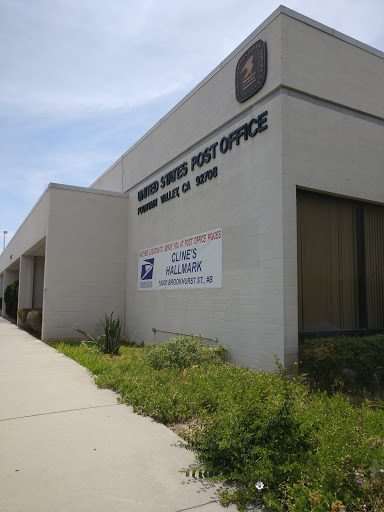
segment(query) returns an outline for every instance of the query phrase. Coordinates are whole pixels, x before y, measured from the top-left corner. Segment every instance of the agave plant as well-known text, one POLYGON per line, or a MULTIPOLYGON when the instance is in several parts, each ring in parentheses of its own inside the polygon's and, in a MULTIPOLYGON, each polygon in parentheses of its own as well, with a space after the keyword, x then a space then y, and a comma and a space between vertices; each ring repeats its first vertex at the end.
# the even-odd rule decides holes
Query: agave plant
POLYGON ((118 355, 122 339, 121 334, 121 319, 119 315, 115 320, 113 317, 113 311, 109 317, 105 312, 105 321, 101 321, 104 331, 104 335, 99 337, 94 338, 90 335, 84 331, 78 328, 73 327, 74 330, 87 337, 88 341, 96 345, 102 353, 109 354, 118 355))
POLYGON ((105 313, 105 323, 101 322, 103 326, 105 334, 105 341, 104 348, 103 352, 110 354, 118 354, 120 346, 121 340, 121 320, 119 316, 115 319, 113 319, 113 311, 109 317, 105 313))

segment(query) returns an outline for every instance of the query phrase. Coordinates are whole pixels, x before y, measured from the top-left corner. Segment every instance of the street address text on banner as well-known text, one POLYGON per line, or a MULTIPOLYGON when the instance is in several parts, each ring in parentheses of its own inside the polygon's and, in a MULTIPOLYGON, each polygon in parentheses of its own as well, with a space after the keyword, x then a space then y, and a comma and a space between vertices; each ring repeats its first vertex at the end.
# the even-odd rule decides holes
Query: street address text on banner
POLYGON ((207 232, 190 236, 177 240, 139 251, 138 258, 138 291, 188 289, 222 288, 222 229, 218 228, 207 232))

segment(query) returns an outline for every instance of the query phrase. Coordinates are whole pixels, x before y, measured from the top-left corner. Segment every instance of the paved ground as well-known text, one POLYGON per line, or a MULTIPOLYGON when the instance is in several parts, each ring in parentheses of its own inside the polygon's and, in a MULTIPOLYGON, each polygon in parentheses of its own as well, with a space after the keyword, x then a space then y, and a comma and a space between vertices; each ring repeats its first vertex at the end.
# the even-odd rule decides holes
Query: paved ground
POLYGON ((235 507, 225 509, 219 505, 214 487, 207 482, 185 478, 179 470, 187 467, 195 460, 192 453, 178 446, 179 439, 172 431, 148 418, 133 414, 131 407, 117 404, 116 395, 111 391, 98 389, 87 371, 79 365, 0 317, 0 511, 5 512, 123 512, 147 512, 168 511, 215 512, 236 511, 235 507))

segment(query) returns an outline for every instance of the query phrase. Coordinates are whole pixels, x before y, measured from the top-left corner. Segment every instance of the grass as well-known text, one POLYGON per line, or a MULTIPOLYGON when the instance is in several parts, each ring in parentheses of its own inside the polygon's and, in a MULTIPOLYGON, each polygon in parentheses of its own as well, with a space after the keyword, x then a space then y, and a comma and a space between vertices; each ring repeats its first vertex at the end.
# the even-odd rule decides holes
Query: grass
POLYGON ((299 379, 290 381, 277 361, 278 373, 257 372, 223 362, 224 349, 213 350, 203 346, 197 338, 186 338, 178 342, 173 341, 161 350, 157 347, 121 347, 119 356, 106 355, 86 347, 66 343, 52 344, 56 349, 89 369, 94 375, 99 387, 112 389, 120 393, 121 401, 132 405, 135 411, 167 424, 183 423, 191 425, 183 434, 187 447, 195 451, 201 471, 218 479, 236 484, 220 496, 224 504, 235 503, 241 511, 251 502, 265 504, 270 511, 290 511, 294 512, 351 511, 384 512, 384 410, 380 401, 374 405, 365 399, 358 407, 343 393, 328 394, 312 391, 299 379), (169 365, 165 356, 170 347, 179 352, 174 364, 169 365))

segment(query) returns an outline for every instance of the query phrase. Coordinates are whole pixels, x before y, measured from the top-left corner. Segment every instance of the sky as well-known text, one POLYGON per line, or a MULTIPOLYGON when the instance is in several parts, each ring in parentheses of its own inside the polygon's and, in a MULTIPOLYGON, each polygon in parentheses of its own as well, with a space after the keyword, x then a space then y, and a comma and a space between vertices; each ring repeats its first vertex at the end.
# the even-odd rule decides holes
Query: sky
MULTIPOLYGON (((5 238, 7 244, 50 182, 88 187, 213 69, 283 2, 270 0, 140 0, 0 0, 0 221, 1 251, 3 247, 3 231, 8 231, 5 238)), ((285 0, 285 6, 378 49, 384 52, 384 0, 285 0)))

